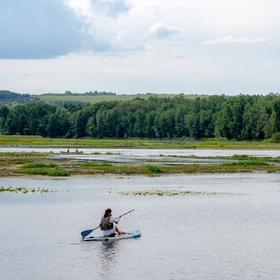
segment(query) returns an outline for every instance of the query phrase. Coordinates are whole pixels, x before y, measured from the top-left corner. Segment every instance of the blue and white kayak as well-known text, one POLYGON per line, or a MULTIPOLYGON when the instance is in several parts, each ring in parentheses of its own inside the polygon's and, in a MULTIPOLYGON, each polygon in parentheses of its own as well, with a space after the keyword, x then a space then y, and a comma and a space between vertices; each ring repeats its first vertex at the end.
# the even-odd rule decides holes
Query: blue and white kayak
POLYGON ((139 230, 135 230, 135 231, 128 233, 123 234, 121 235, 117 235, 114 237, 96 236, 95 238, 94 236, 86 237, 82 238, 83 241, 115 241, 124 239, 139 238, 141 236, 141 232, 139 230))

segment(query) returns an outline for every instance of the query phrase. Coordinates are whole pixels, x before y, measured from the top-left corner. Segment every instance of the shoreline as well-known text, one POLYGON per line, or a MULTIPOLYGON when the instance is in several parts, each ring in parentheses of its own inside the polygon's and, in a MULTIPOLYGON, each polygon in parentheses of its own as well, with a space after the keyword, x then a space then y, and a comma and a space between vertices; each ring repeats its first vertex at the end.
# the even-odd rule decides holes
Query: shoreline
POLYGON ((63 138, 46 138, 39 136, 6 135, 0 135, 0 148, 57 148, 65 149, 70 148, 86 148, 109 149, 205 149, 224 150, 228 149, 233 150, 244 150, 248 149, 255 150, 280 150, 280 143, 272 143, 267 140, 257 141, 242 141, 219 139, 213 138, 196 140, 192 139, 183 139, 178 138, 172 139, 168 139, 126 138, 128 139, 120 138, 119 139, 113 138, 104 138, 100 139, 94 138, 81 138, 77 139, 69 138, 71 139, 63 138))
POLYGON ((157 176, 173 174, 217 174, 240 173, 265 172, 266 173, 276 173, 280 172, 280 158, 266 158, 244 157, 236 158, 236 156, 231 157, 227 157, 228 162, 219 162, 220 157, 216 157, 218 163, 212 164, 199 163, 183 164, 165 164, 153 163, 149 164, 146 162, 133 164, 123 163, 118 163, 99 161, 76 161, 72 159, 58 158, 54 158, 46 154, 27 153, 23 154, 13 153, 0 154, 0 177, 34 176, 39 175, 49 176, 58 178, 78 175, 82 176, 93 175, 134 175, 157 176))

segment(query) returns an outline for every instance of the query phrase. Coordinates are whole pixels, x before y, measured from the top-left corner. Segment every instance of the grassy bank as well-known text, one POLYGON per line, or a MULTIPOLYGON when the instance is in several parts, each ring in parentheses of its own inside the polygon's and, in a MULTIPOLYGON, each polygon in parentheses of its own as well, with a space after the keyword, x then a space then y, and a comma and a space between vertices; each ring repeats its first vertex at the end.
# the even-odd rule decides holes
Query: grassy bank
POLYGON ((82 147, 99 148, 127 148, 150 149, 280 149, 280 143, 271 143, 267 141, 232 141, 220 139, 205 139, 201 140, 183 139, 111 139, 96 139, 88 138, 76 139, 54 138, 44 138, 40 136, 0 135, 0 146, 4 147, 11 146, 28 146, 35 147, 40 146, 49 147, 72 148, 82 147))
POLYGON ((21 157, 14 153, 0 154, 0 177, 10 176, 35 175, 56 176, 56 177, 76 175, 116 174, 123 175, 153 175, 176 174, 188 174, 211 173, 227 173, 250 172, 280 172, 279 158, 257 158, 243 157, 237 161, 235 156, 226 158, 231 159, 235 159, 235 161, 231 162, 212 164, 188 164, 172 165, 159 163, 151 164, 144 163, 142 164, 136 164, 101 162, 81 162, 65 158, 54 158, 45 154, 25 154, 21 157))
POLYGON ((112 174, 145 175, 153 175, 176 174, 185 174, 208 173, 227 173, 250 172, 260 171, 265 172, 276 172, 280 171, 280 167, 277 166, 264 161, 247 161, 245 162, 238 162, 221 164, 213 165, 201 165, 197 164, 185 165, 151 165, 125 165, 123 164, 103 166, 102 164, 89 167, 80 166, 72 170, 71 174, 112 174))
POLYGON ((62 168, 58 167, 58 165, 53 163, 48 163, 36 162, 38 163, 34 163, 26 164, 17 169, 17 172, 22 174, 37 175, 56 176, 60 176, 58 177, 65 176, 70 176, 70 172, 62 168))

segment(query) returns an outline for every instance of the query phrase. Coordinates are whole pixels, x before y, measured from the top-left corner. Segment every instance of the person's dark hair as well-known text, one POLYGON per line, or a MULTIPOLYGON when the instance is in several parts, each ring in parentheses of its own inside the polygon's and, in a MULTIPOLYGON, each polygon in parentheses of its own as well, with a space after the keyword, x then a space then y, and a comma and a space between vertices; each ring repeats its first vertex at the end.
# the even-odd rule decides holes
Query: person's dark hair
POLYGON ((109 208, 105 210, 104 217, 105 218, 111 215, 111 211, 112 212, 110 208, 109 208))

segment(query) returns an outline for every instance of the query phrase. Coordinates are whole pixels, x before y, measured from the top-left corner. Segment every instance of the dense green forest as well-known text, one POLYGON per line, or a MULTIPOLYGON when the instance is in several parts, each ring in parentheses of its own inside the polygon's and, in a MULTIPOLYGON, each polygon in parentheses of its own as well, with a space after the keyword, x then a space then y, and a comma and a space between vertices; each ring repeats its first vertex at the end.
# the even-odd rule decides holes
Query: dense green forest
POLYGON ((53 105, 42 103, 33 103, 8 107, 4 106, 0 107, 0 128, 2 134, 40 135, 54 137, 122 137, 170 138, 177 137, 208 138, 219 137, 241 140, 279 138, 280 126, 280 97, 277 93, 264 96, 251 96, 247 95, 231 96, 219 96, 199 97, 192 99, 187 98, 183 95, 170 98, 164 98, 150 97, 146 99, 137 98, 129 101, 111 101, 85 105, 81 104, 66 103, 62 105, 53 105))
POLYGON ((40 101, 34 96, 32 96, 28 94, 21 94, 13 92, 6 90, 0 90, 0 104, 7 104, 5 105, 16 103, 16 104, 23 103, 27 103, 40 101))

